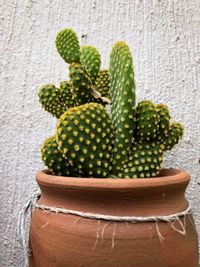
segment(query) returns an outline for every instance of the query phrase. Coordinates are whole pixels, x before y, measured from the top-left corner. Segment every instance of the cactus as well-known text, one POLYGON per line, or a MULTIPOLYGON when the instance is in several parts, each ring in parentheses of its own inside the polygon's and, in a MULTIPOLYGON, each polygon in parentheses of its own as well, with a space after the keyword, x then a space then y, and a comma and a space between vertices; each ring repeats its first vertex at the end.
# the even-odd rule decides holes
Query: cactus
POLYGON ((90 103, 75 107, 70 109, 62 115, 58 123, 56 138, 59 150, 62 152, 63 156, 70 160, 69 161, 71 165, 77 167, 80 175, 88 177, 108 177, 111 169, 114 136, 112 124, 109 116, 106 110, 102 105, 95 103, 90 103))
POLYGON ((72 63, 74 64, 71 64, 69 69, 70 71, 70 75, 73 85, 73 90, 72 88, 77 104, 78 105, 79 105, 91 102, 92 100, 92 83, 88 74, 84 66, 80 64, 76 63, 72 63))
POLYGON ((124 164, 124 169, 122 173, 121 174, 121 178, 144 178, 153 177, 157 175, 161 167, 163 160, 164 147, 162 144, 161 146, 159 142, 139 142, 132 145, 125 166, 124 164))
POLYGON ((157 108, 157 112, 159 117, 158 126, 158 139, 161 140, 166 138, 169 131, 170 125, 170 118, 171 118, 169 110, 167 106, 163 104, 159 104, 155 107, 157 108))
POLYGON ((163 104, 156 104, 151 101, 144 100, 135 105, 135 85, 132 58, 128 46, 123 42, 118 42, 113 46, 110 57, 109 70, 100 70, 101 61, 99 52, 95 47, 89 46, 80 47, 76 33, 69 29, 64 29, 57 34, 56 41, 56 47, 62 58, 69 64, 70 80, 61 82, 59 89, 52 85, 43 85, 39 92, 39 99, 43 107, 54 116, 59 119, 57 126, 56 135, 46 140, 41 148, 42 159, 51 172, 58 175, 69 176, 104 178, 108 177, 119 178, 146 178, 158 175, 162 164, 165 152, 173 148, 183 136, 183 127, 180 123, 172 122, 168 107, 163 104), (110 103, 109 96, 111 100, 111 113, 110 116, 103 105, 110 103))
POLYGON ((132 59, 128 46, 122 42, 117 42, 113 47, 111 52, 110 61, 111 87, 110 89, 112 105, 111 108, 111 115, 113 124, 115 128, 116 134, 114 150, 113 161, 113 170, 115 174, 122 169, 122 167, 126 160, 127 154, 130 149, 130 145, 132 141, 134 130, 135 104, 135 86, 132 59))
POLYGON ((41 156, 43 161, 50 171, 54 174, 60 175, 63 176, 68 176, 73 174, 74 173, 75 175, 74 170, 70 165, 68 160, 62 156, 62 155, 58 149, 57 142, 56 144, 55 136, 53 136, 49 138, 45 140, 45 141, 41 148, 41 156))
POLYGON ((134 112, 135 96, 134 89, 135 89, 132 63, 131 56, 128 49, 124 43, 118 42, 112 49, 110 63, 111 85, 111 96, 112 104, 111 111, 112 121, 116 131, 116 136, 114 150, 113 161, 116 166, 114 166, 113 171, 118 170, 118 177, 128 177, 132 178, 136 177, 152 177, 157 175, 160 169, 163 158, 164 151, 171 149, 179 141, 183 134, 183 129, 181 125, 177 123, 172 123, 170 126, 170 116, 168 108, 162 104, 156 105, 149 101, 143 101, 139 103, 136 109, 136 115, 134 112), (129 133, 128 129, 132 130, 133 136, 129 133), (127 105, 131 102, 132 106, 127 105), (124 163, 124 158, 127 161, 124 163), (128 120, 130 114, 130 120, 128 120), (124 114, 126 115, 124 119, 124 114))
POLYGON ((55 85, 50 84, 42 87, 39 92, 39 100, 43 108, 57 118, 58 118, 69 108, 87 103, 92 102, 100 103, 105 105, 111 102, 105 96, 105 94, 101 95, 101 90, 107 90, 106 96, 108 95, 109 85, 107 81, 108 77, 105 75, 99 75, 99 71, 101 63, 100 55, 98 51, 95 47, 91 46, 84 46, 80 49, 79 41, 76 34, 73 30, 69 29, 63 29, 57 34, 56 39, 56 46, 57 50, 60 55, 69 65, 70 76, 71 80, 62 82, 60 84, 60 88, 56 88, 55 85), (104 86, 104 88, 99 88, 100 85, 104 86), (98 77, 98 83, 95 82, 98 77))
POLYGON ((60 55, 64 60, 66 62, 70 64, 70 63, 79 62, 80 60, 80 48, 78 39, 76 34, 73 30, 69 29, 63 29, 57 34, 56 39, 56 44, 57 50, 60 55))
POLYGON ((81 48, 81 58, 80 60, 83 66, 85 66, 86 69, 92 82, 96 82, 95 81, 99 72, 100 67, 101 63, 100 55, 98 51, 95 47, 91 46, 85 46, 81 48))
POLYGON ((60 82, 60 87, 62 100, 65 104, 66 102, 67 107, 70 108, 76 106, 76 99, 74 93, 73 95, 73 91, 72 84, 68 81, 62 81, 64 82, 60 82))
POLYGON ((152 177, 156 176, 159 172, 161 165, 163 161, 164 152, 173 148, 178 142, 181 138, 183 134, 183 127, 178 123, 171 123, 170 127, 170 114, 168 109, 166 105, 162 104, 156 105, 149 101, 143 101, 138 104, 136 111, 136 118, 137 128, 135 132, 135 138, 125 164, 123 171, 119 173, 119 177, 132 178, 137 178, 152 177))
POLYGON ((61 90, 60 90, 54 86, 56 85, 48 84, 40 87, 38 95, 39 96, 39 100, 43 108, 57 118, 59 118, 67 109, 67 103, 63 101, 62 94, 61 90))
MULTIPOLYGON (((83 46, 80 50, 79 42, 75 32, 70 29, 65 29, 60 31, 57 35, 56 40, 56 46, 58 51, 61 56, 66 62, 70 64, 69 68, 70 72, 70 76, 73 84, 75 97, 77 101, 77 105, 87 103, 91 101, 96 102, 103 104, 110 103, 105 99, 101 99, 101 93, 100 91, 100 95, 95 93, 98 92, 98 86, 96 84, 96 80, 98 76, 98 84, 100 84, 102 78, 105 80, 104 75, 103 77, 98 75, 100 70, 101 60, 99 52, 95 47, 91 46, 83 46)), ((108 84, 105 85, 108 87, 108 84)))
POLYGON ((76 106, 77 102, 75 96, 72 91, 72 86, 69 81, 64 81, 60 83, 60 88, 56 88, 55 85, 49 84, 44 85, 40 87, 38 95, 39 97, 39 101, 44 109, 50 113, 57 118, 61 118, 60 117, 68 108, 76 106))
POLYGON ((170 125, 168 133, 166 138, 164 139, 163 140, 163 145, 165 146, 165 150, 170 150, 179 142, 183 135, 184 130, 183 126, 179 123, 175 123, 175 122, 170 125))
POLYGON ((96 80, 95 83, 97 91, 101 94, 102 97, 105 97, 110 98, 110 76, 109 71, 105 69, 106 70, 100 70, 96 80))
POLYGON ((149 141, 155 139, 156 137, 158 126, 159 116, 157 112, 156 105, 154 104, 150 101, 141 101, 138 105, 136 111, 136 119, 137 135, 139 139, 149 141))

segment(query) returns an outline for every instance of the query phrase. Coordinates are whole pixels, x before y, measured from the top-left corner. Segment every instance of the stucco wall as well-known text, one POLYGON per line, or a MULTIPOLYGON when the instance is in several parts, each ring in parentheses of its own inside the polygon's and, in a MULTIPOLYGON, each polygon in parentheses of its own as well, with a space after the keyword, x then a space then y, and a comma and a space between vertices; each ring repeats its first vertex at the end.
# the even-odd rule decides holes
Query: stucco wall
POLYGON ((22 253, 16 235, 16 217, 19 209, 29 195, 36 186, 34 179, 35 172, 43 167, 40 160, 39 147, 45 138, 54 132, 55 120, 45 112, 41 110, 37 97, 37 88, 39 84, 59 82, 67 77, 66 66, 55 50, 54 40, 56 32, 63 27, 71 27, 75 29, 82 40, 82 44, 89 44, 97 46, 102 54, 104 68, 108 65, 108 57, 112 43, 120 39, 124 40, 129 44, 134 56, 138 100, 146 98, 157 102, 163 101, 169 105, 175 120, 181 120, 186 126, 184 139, 171 154, 167 155, 166 166, 177 167, 187 170, 193 176, 188 192, 188 198, 192 201, 198 230, 200 233, 200 188, 197 184, 200 173, 200 83, 200 0, 194 0, 133 0, 64 0, 42 0, 2 0, 0 10, 0 36, 1 40, 0 79, 0 114, 1 118, 0 129, 0 203, 0 267, 22 266, 22 253))

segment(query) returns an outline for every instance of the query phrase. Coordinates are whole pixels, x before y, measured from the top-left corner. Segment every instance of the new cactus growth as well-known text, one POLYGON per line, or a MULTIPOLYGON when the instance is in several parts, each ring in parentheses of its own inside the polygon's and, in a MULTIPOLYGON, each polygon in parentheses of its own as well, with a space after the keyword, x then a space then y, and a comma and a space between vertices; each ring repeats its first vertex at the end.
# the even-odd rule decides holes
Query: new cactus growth
POLYGON ((184 129, 182 125, 179 123, 172 123, 169 128, 169 130, 166 138, 163 139, 163 143, 165 147, 166 150, 170 150, 178 143, 181 138, 182 138, 184 129))
POLYGON ((65 175, 69 176, 73 170, 70 166, 69 161, 65 159, 62 155, 62 154, 58 149, 58 147, 56 141, 55 136, 53 136, 49 138, 45 140, 45 141, 41 148, 41 152, 42 160, 43 160, 45 164, 53 174, 61 175, 65 176, 65 175))
POLYGON ((62 29, 57 35, 56 40, 56 44, 57 50, 62 58, 63 58, 65 62, 70 64, 71 63, 80 61, 80 47, 78 39, 76 34, 73 30, 69 29, 62 29))
POLYGON ((101 96, 105 97, 110 98, 110 75, 109 71, 105 69, 106 70, 100 70, 96 80, 95 83, 97 91, 100 92, 101 96))
POLYGON ((48 84, 40 87, 38 95, 39 96, 39 100, 45 110, 51 113, 51 114, 57 118, 59 118, 67 109, 67 102, 63 101, 64 100, 63 97, 61 90, 60 90, 53 85, 49 84, 48 84))
POLYGON ((76 33, 68 28, 58 32, 56 39, 56 46, 59 53, 69 66, 70 81, 61 82, 59 88, 49 84, 41 87, 39 94, 39 101, 45 109, 58 119, 56 134, 45 141, 41 149, 42 159, 51 172, 58 175, 67 176, 90 177, 104 178, 108 177, 119 178, 147 178, 156 176, 159 172, 163 161, 165 151, 170 150, 179 142, 183 135, 183 127, 180 123, 172 122, 168 107, 164 104, 156 104, 147 100, 143 100, 136 105, 134 72, 131 53, 127 45, 123 42, 117 42, 113 47, 111 52, 109 70, 100 70, 101 60, 98 50, 92 46, 80 47, 76 33), (104 105, 110 103, 109 96, 111 100, 111 110, 110 115, 104 105))
POLYGON ((163 104, 158 104, 156 107, 159 119, 158 122, 158 132, 159 130, 158 139, 160 140, 165 139, 168 134, 170 125, 170 118, 171 118, 169 110, 167 106, 163 104))

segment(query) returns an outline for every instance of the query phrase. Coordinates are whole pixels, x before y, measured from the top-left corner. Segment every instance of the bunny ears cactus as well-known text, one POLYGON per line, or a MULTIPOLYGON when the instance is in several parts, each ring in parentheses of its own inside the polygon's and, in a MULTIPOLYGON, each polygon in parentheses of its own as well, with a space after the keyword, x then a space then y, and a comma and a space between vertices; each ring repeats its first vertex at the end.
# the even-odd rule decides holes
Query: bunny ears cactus
POLYGON ((109 70, 100 70, 101 60, 100 55, 97 49, 91 46, 80 46, 76 33, 70 29, 64 29, 57 34, 56 41, 57 50, 60 55, 69 66, 69 72, 70 80, 61 82, 59 88, 51 84, 43 85, 39 91, 39 100, 45 110, 49 112, 58 119, 56 134, 45 141, 41 149, 42 160, 52 173, 64 176, 104 178, 108 177, 123 178, 146 178, 156 176, 159 172, 165 151, 170 150, 179 142, 183 135, 183 127, 180 123, 172 122, 168 107, 163 104, 156 104, 147 100, 143 100, 136 105, 135 83, 132 57, 128 46, 123 42, 118 42, 113 46, 110 57, 109 70), (106 104, 111 104, 111 115, 105 107, 106 104))
POLYGON ((51 84, 47 84, 41 87, 39 91, 39 100, 43 108, 57 118, 58 118, 69 108, 91 102, 100 103, 104 105, 110 103, 109 97, 110 77, 108 70, 100 70, 101 60, 98 50, 92 46, 86 46, 80 47, 77 35, 72 29, 63 29, 56 35, 56 47, 58 52, 62 58, 69 66, 70 80, 61 82, 60 87, 56 88, 56 86, 51 84))

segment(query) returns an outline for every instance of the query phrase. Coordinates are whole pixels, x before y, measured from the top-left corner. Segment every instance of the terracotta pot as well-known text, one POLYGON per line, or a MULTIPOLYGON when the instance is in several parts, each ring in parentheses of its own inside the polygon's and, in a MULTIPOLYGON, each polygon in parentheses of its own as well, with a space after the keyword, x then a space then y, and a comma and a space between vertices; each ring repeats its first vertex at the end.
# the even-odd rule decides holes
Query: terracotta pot
MULTIPOLYGON (((186 234, 183 235, 176 231, 166 222, 144 222, 140 223, 110 222, 102 220, 88 219, 72 215, 58 214, 37 209, 33 213, 30 232, 30 247, 32 254, 30 257, 30 267, 198 267, 198 245, 197 236, 193 220, 192 215, 185 216, 186 234), (159 232, 163 236, 159 240, 159 232)), ((37 203, 55 207, 62 207, 66 209, 99 214, 103 214, 119 216, 135 216, 168 215, 183 211, 188 208, 188 203, 184 196, 185 190, 189 182, 189 175, 184 171, 169 169, 163 169, 159 178, 137 179, 130 180, 126 179, 99 179, 60 177, 51 175, 44 171, 37 174, 37 181, 41 189, 41 197, 37 203)), ((180 223, 176 222, 175 227, 182 230, 180 223)), ((180 222, 185 223, 182 217, 180 222)))

